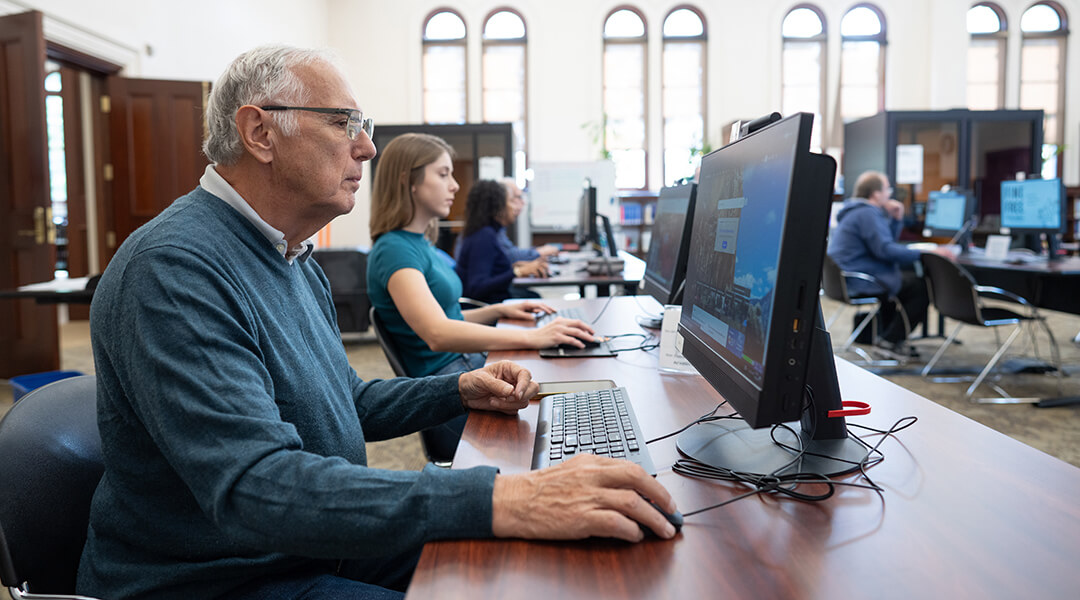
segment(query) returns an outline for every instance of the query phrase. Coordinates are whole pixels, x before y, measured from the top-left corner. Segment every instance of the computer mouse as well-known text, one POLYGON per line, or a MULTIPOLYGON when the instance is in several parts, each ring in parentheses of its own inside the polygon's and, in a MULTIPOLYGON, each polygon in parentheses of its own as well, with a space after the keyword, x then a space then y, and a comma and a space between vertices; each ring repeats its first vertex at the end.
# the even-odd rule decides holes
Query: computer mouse
MULTIPOLYGON (((669 522, 674 526, 677 534, 680 532, 684 521, 683 515, 678 511, 669 514, 662 509, 655 503, 650 501, 650 505, 666 517, 669 522)), ((643 533, 647 537, 659 537, 650 529, 643 524, 639 523, 639 526, 643 533)))
MULTIPOLYGON (((602 340, 600 339, 595 339, 591 341, 581 340, 584 344, 584 348, 593 348, 597 347, 601 344, 602 340)), ((577 346, 570 344, 561 344, 556 347, 566 350, 574 350, 579 349, 577 346)))

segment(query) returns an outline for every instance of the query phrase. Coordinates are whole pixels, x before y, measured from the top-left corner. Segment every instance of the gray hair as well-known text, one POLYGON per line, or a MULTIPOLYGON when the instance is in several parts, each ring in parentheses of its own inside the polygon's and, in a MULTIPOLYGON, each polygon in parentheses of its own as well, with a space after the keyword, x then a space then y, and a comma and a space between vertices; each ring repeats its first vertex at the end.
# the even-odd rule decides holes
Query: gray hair
MULTIPOLYGON (((337 65, 336 57, 326 51, 282 46, 269 45, 255 48, 237 57, 220 77, 209 94, 206 111, 207 132, 203 147, 204 153, 211 162, 223 165, 234 165, 243 154, 244 149, 235 121, 235 116, 239 108, 246 105, 264 105, 268 104, 301 105, 307 100, 308 90, 294 71, 297 67, 322 62, 337 65)), ((289 110, 271 113, 285 136, 295 134, 297 126, 296 115, 289 110)))

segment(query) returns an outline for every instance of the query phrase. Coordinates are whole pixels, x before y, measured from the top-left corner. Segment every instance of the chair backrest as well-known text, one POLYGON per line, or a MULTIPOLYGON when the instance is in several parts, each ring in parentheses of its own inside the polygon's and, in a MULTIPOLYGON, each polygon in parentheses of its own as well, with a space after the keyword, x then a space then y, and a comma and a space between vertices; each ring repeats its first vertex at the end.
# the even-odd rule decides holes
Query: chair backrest
POLYGON ((378 341, 392 369, 397 376, 401 377, 408 376, 400 352, 390 334, 376 311, 375 307, 371 307, 370 312, 369 319, 378 341))
POLYGON ((368 297, 366 283, 367 251, 359 248, 332 248, 315 250, 312 256, 323 270, 331 286, 331 292, 338 320, 338 324, 340 332, 362 332, 368 330, 370 301, 368 297))
POLYGON ((822 282, 821 287, 827 297, 831 299, 846 303, 850 302, 845 279, 839 266, 830 256, 825 254, 823 263, 822 282))
POLYGON ((19 400, 0 422, 0 544, 0 578, 6 587, 17 587, 27 582, 32 593, 73 594, 78 565, 86 537, 91 499, 104 470, 96 410, 96 376, 87 375, 64 379, 34 390, 19 400))
POLYGON ((923 253, 920 258, 931 301, 940 314, 948 318, 971 324, 982 325, 983 321, 975 281, 971 275, 959 265, 945 257, 931 253, 923 253))

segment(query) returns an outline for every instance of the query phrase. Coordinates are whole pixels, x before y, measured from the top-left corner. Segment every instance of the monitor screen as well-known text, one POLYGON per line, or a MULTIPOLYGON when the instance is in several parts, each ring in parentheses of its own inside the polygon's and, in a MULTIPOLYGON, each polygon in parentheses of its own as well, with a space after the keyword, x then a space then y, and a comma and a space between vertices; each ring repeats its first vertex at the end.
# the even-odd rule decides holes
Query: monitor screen
POLYGON ((1001 186, 1001 229, 1007 229, 1013 233, 1057 233, 1063 231, 1064 199, 1064 192, 1061 179, 1030 179, 1022 181, 1002 181, 1001 186))
POLYGON ((601 223, 597 227, 598 233, 595 244, 595 248, 599 255, 603 256, 605 253, 613 257, 618 257, 618 250, 613 231, 610 219, 607 215, 597 215, 596 219, 601 223))
POLYGON ((643 281, 644 291, 662 304, 671 304, 674 300, 673 296, 681 283, 685 273, 697 186, 692 184, 662 188, 657 201, 656 210, 643 281))
POLYGON ((739 414, 742 424, 696 424, 681 435, 677 444, 681 453, 707 464, 752 473, 768 473, 789 468, 836 474, 854 469, 851 457, 865 456, 865 450, 848 436, 842 416, 829 413, 842 405, 828 333, 824 329, 818 298, 836 164, 832 158, 808 152, 813 115, 800 113, 766 127, 702 158, 679 327, 685 357, 739 414), (800 439, 777 445, 768 427, 801 418, 800 439), (849 457, 808 468, 804 455, 791 467, 792 447, 815 448, 814 454, 849 457))
POLYGON ((598 241, 596 222, 596 188, 591 186, 591 182, 586 180, 579 200, 578 211, 578 220, 575 238, 576 243, 583 245, 598 241))
POLYGON ((960 231, 971 217, 968 207, 968 196, 958 191, 929 191, 924 226, 938 235, 960 231))

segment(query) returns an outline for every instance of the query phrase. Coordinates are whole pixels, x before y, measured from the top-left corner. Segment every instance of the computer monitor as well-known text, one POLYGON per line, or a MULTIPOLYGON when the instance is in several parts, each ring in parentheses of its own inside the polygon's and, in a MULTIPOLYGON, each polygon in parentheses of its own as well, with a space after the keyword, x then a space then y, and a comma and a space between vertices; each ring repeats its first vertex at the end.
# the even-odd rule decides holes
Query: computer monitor
POLYGON ((652 232, 642 284, 644 291, 663 305, 678 303, 676 296, 685 274, 697 187, 695 184, 662 188, 658 197, 652 232))
POLYGON ((1002 233, 1021 237, 1022 244, 1038 252, 1042 252, 1041 234, 1046 234, 1050 259, 1058 259, 1057 252, 1059 244, 1058 234, 1064 232, 1066 201, 1062 179, 1028 179, 1020 181, 1001 181, 1001 206, 1000 225, 1002 233))
POLYGON ((944 191, 929 191, 924 222, 923 235, 927 237, 942 237, 947 236, 960 245, 962 251, 966 251, 971 241, 971 232, 975 224, 976 207, 974 194, 963 190, 955 189, 944 191))
POLYGON ((696 424, 678 437, 678 451, 708 465, 745 473, 782 474, 801 472, 836 474, 855 470, 868 454, 864 446, 848 436, 841 401, 829 335, 824 329, 818 297, 836 164, 833 158, 809 152, 813 116, 802 112, 774 123, 702 158, 679 332, 683 337, 683 355, 741 416, 743 421, 722 420, 696 424), (808 450, 801 455, 776 443, 773 436, 791 448, 808 450), (769 427, 801 419, 790 429, 769 427))
POLYGON ((584 182, 582 193, 579 199, 578 212, 578 223, 574 241, 581 246, 599 241, 596 223, 596 201, 597 193, 596 188, 591 185, 591 181, 587 179, 584 182))
POLYGON ((618 251, 610 219, 607 215, 600 214, 595 217, 600 223, 597 227, 598 232, 604 232, 596 237, 594 248, 601 257, 606 253, 612 257, 618 257, 618 251))

